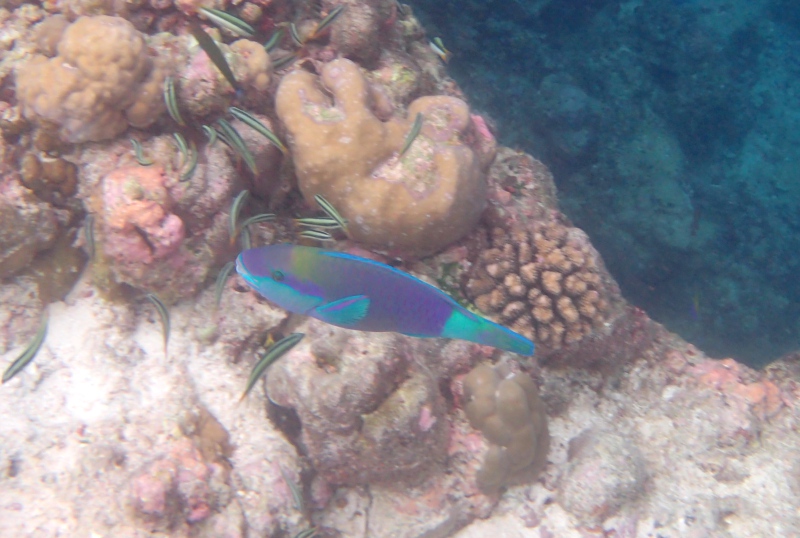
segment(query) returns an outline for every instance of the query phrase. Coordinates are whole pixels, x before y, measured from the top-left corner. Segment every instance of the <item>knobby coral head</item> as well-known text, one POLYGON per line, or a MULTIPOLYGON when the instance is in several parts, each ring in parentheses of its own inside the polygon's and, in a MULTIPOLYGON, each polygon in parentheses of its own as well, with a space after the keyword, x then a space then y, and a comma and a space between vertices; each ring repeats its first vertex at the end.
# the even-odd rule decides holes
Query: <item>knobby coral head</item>
POLYGON ((494 156, 483 155, 481 146, 471 147, 466 143, 472 124, 468 106, 461 100, 446 96, 423 97, 411 103, 406 117, 394 117, 382 122, 370 108, 373 91, 358 66, 349 60, 341 59, 324 64, 318 76, 305 71, 296 71, 284 77, 276 95, 276 110, 288 133, 300 189, 307 200, 321 193, 351 222, 351 234, 356 240, 401 254, 422 255, 434 252, 465 235, 477 222, 486 202, 485 168, 494 156), (423 126, 414 134, 413 123, 418 114, 422 114, 423 126))

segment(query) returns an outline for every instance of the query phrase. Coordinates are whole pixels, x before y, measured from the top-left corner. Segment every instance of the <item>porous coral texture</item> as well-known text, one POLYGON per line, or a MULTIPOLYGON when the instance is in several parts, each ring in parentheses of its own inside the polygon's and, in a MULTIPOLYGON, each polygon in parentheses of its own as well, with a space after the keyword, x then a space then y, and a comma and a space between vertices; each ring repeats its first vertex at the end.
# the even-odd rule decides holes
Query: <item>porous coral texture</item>
POLYGON ((86 158, 94 164, 85 167, 81 188, 89 194, 87 205, 97 217, 95 232, 98 262, 93 265, 95 276, 156 293, 167 302, 192 295, 205 278, 211 266, 219 259, 230 254, 228 245, 227 216, 222 210, 228 206, 235 181, 233 170, 221 145, 200 148, 199 163, 189 181, 179 181, 181 167, 176 167, 177 151, 171 137, 164 136, 144 141, 144 153, 156 163, 146 168, 136 164, 130 151, 118 159, 111 159, 123 141, 109 151, 100 150, 95 154, 87 153, 86 158))
POLYGON ((120 17, 98 16, 80 18, 64 30, 57 46, 58 55, 52 58, 36 55, 17 72, 17 92, 26 117, 55 123, 61 127, 60 135, 65 141, 74 142, 97 141, 112 138, 123 132, 128 126, 145 127, 153 123, 165 109, 161 90, 166 73, 167 60, 148 47, 145 36, 136 30, 131 23, 120 17))
POLYGON ((307 200, 320 193, 333 204, 350 222, 349 230, 353 238, 378 248, 388 249, 398 254, 422 255, 437 251, 467 233, 477 221, 486 201, 486 183, 480 163, 490 160, 476 154, 465 142, 466 134, 473 128, 467 105, 459 99, 443 96, 430 96, 415 100, 409 107, 407 119, 394 118, 382 123, 369 108, 369 86, 356 64, 341 58, 323 66, 319 77, 306 71, 296 71, 283 78, 276 97, 276 110, 288 132, 300 189, 307 200), (422 114, 424 122, 421 131, 404 155, 398 155, 417 115, 422 114))
POLYGON ((534 480, 546 463, 550 440, 544 407, 538 393, 538 388, 530 377, 523 372, 513 373, 504 371, 503 367, 493 368, 486 364, 479 364, 463 380, 464 409, 471 425, 482 432, 489 444, 482 467, 477 474, 477 484, 483 491, 495 491, 503 486, 534 480))
POLYGON ((445 458, 447 426, 444 416, 444 401, 438 389, 437 381, 431 373, 415 364, 417 342, 392 334, 370 335, 329 326, 311 319, 304 331, 310 336, 295 348, 291 354, 272 366, 267 385, 269 400, 280 406, 293 408, 302 424, 301 442, 316 470, 325 481, 337 485, 349 485, 377 483, 417 483, 429 476, 432 469, 441 466, 445 458))
POLYGON ((528 229, 521 227, 495 227, 491 233, 491 248, 482 251, 470 272, 464 288, 467 296, 483 312, 495 316, 504 324, 542 346, 539 353, 557 350, 579 342, 599 328, 609 319, 613 300, 618 300, 617 288, 585 233, 556 219, 535 223, 528 229))

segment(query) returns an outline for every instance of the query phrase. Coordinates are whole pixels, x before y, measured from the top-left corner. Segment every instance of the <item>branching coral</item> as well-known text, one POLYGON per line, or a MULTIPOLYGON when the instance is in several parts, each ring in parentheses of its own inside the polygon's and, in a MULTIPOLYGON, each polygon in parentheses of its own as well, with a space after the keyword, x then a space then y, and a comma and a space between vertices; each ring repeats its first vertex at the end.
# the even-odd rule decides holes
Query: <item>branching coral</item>
POLYGON ((459 99, 443 96, 423 97, 409 105, 408 119, 379 120, 370 108, 370 87, 356 64, 340 58, 323 66, 319 77, 305 71, 296 71, 283 78, 276 97, 276 110, 288 132, 300 188, 307 200, 321 193, 351 222, 350 230, 354 238, 368 244, 408 254, 424 254, 433 252, 460 238, 477 222, 486 200, 486 185, 481 165, 489 161, 464 142, 473 126, 467 105, 459 99), (422 130, 406 153, 401 156, 399 152, 418 112, 424 119, 422 130))
MULTIPOLYGON (((27 118, 49 121, 60 126, 62 139, 71 142, 96 141, 115 137, 129 126, 145 127, 154 122, 165 109, 161 89, 166 72, 166 60, 149 49, 144 35, 139 32, 127 21, 118 17, 98 16, 80 18, 65 29, 59 24, 51 24, 52 32, 62 33, 56 48, 58 55, 52 58, 41 55, 35 56, 17 72, 17 94, 27 118)), ((40 32, 39 41, 52 50, 52 45, 40 32)))
POLYGON ((543 404, 538 395, 538 388, 527 374, 519 373, 502 376, 499 371, 485 364, 476 366, 463 380, 466 413, 471 425, 483 433, 490 445, 484 459, 484 463, 477 475, 478 486, 485 491, 492 491, 508 484, 535 477, 545 465, 549 446, 549 436, 543 404))
POLYGON ((465 288, 466 294, 482 312, 498 316, 501 322, 533 340, 548 352, 580 341, 607 320, 610 308, 610 291, 614 286, 598 254, 591 245, 585 233, 555 220, 536 223, 530 231, 524 229, 508 230, 498 227, 492 231, 491 248, 481 252, 469 275, 465 288))

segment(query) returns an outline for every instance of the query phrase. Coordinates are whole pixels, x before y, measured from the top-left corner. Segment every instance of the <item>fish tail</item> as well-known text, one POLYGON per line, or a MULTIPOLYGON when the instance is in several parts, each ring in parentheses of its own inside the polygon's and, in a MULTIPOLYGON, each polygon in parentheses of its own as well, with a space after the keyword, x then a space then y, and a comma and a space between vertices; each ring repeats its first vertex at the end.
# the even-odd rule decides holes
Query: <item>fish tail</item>
POLYGON ((533 355, 535 346, 532 341, 509 329, 480 316, 460 308, 454 310, 442 331, 441 337, 461 339, 527 356, 533 355))

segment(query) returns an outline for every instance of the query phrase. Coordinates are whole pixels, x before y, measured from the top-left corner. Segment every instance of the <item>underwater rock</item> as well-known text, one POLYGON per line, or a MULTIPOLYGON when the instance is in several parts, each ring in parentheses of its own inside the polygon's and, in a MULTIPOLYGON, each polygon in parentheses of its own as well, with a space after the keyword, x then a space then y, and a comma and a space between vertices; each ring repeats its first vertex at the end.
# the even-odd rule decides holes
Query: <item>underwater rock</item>
POLYGON ((368 85, 357 65, 347 60, 335 60, 323 66, 319 77, 305 71, 294 71, 282 79, 276 98, 276 110, 288 133, 300 189, 307 200, 320 193, 350 221, 350 231, 354 239, 375 247, 412 255, 431 254, 463 236, 475 225, 485 204, 486 184, 480 165, 493 157, 483 159, 464 140, 472 127, 468 106, 462 100, 444 96, 430 96, 417 99, 409 106, 407 119, 394 119, 382 122, 370 111, 368 85), (421 131, 405 154, 398 155, 417 115, 422 114, 424 121, 421 131))
POLYGON ((569 441, 568 453, 569 461, 558 495, 560 504, 586 526, 596 525, 616 514, 623 505, 635 502, 644 492, 647 475, 645 462, 636 444, 611 430, 588 429, 569 441))
POLYGON ((304 330, 309 336, 291 354, 272 366, 267 384, 268 398, 278 406, 294 409, 302 426, 300 441, 317 472, 332 485, 353 485, 377 483, 419 482, 444 463, 447 425, 444 419, 444 403, 435 378, 417 362, 420 351, 407 343, 409 339, 390 334, 373 334, 345 330, 311 319, 304 330))
POLYGON ((161 136, 143 143, 143 150, 154 163, 150 166, 137 165, 131 150, 117 158, 121 143, 96 153, 86 153, 81 181, 91 211, 97 215, 95 234, 98 261, 92 267, 96 278, 109 284, 122 283, 157 294, 168 303, 195 293, 213 265, 233 250, 228 241, 227 211, 236 182, 233 169, 221 144, 211 147, 205 144, 199 148, 198 165, 189 179, 181 181, 180 176, 185 165, 171 137, 161 136))
MULTIPOLYGON (((159 323, 133 305, 115 305, 100 298, 84 281, 78 290, 79 299, 49 306, 50 323, 47 341, 33 363, 2 388, 0 436, 0 499, 4 513, 0 521, 0 534, 10 536, 67 534, 130 536, 160 532, 177 537, 200 536, 273 536, 301 525, 301 517, 293 508, 292 496, 279 469, 295 474, 298 463, 293 447, 264 419, 263 406, 236 405, 246 373, 238 366, 220 358, 226 346, 204 345, 201 350, 182 336, 198 315, 190 308, 172 308, 174 336, 170 343, 170 361, 164 360, 159 323)), ((6 319, 5 312, 20 301, 2 294, 0 319, 6 319)), ((16 350, 3 350, 3 365, 16 350)))
POLYGON ((14 274, 29 265, 37 253, 52 246, 63 223, 58 216, 58 212, 48 204, 36 199, 33 193, 13 178, 5 177, 0 182, 0 278, 5 278, 14 274))

